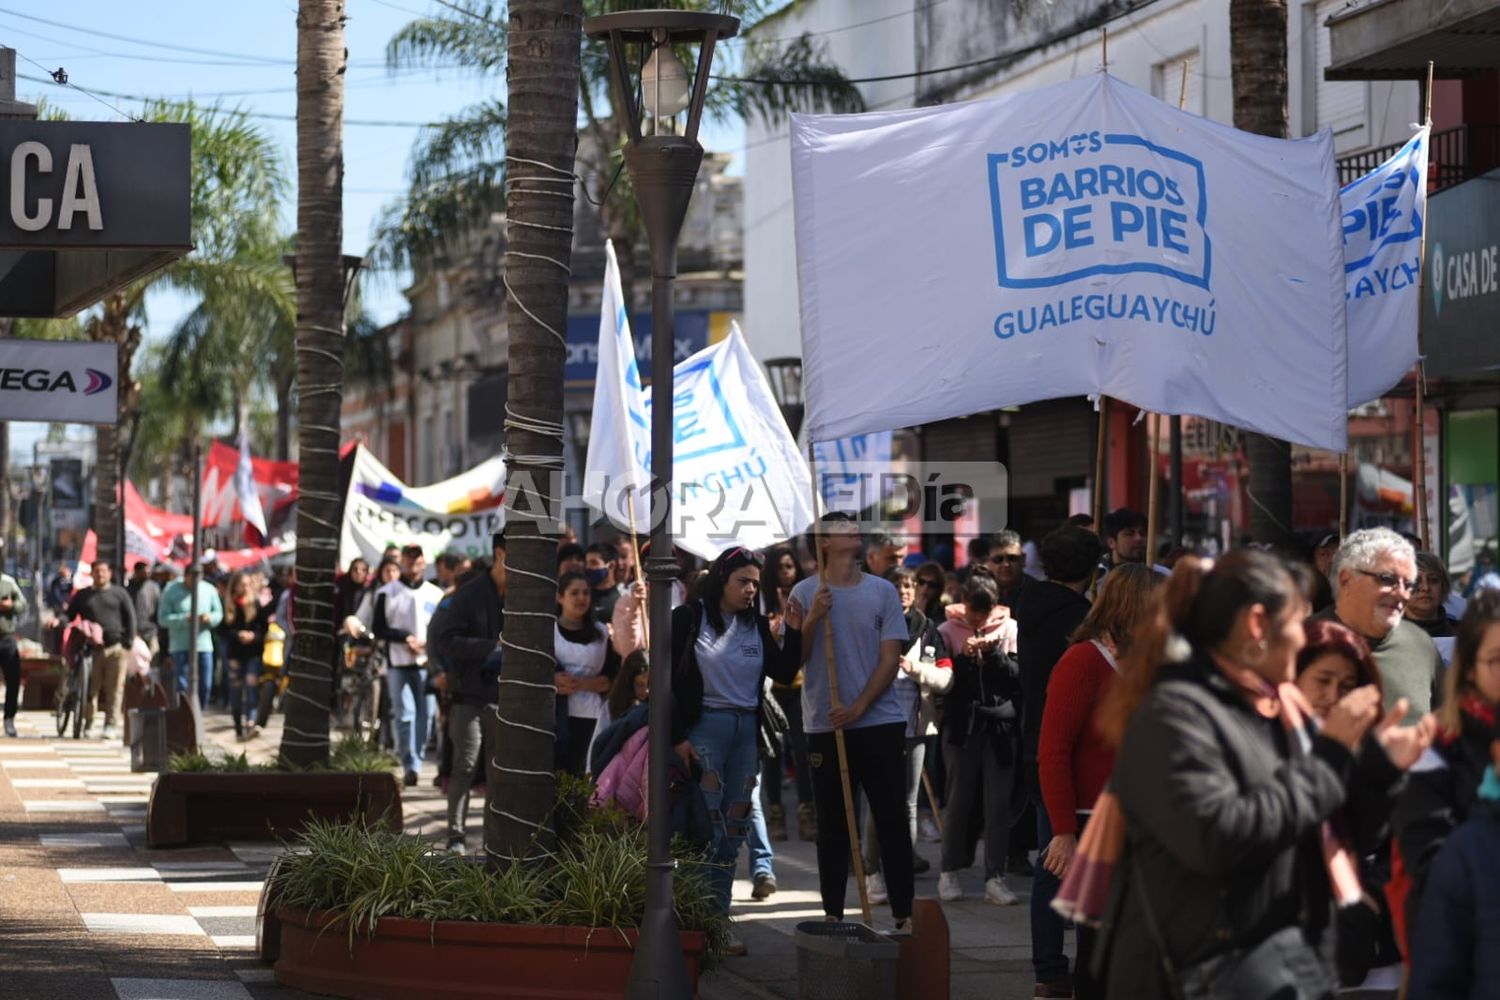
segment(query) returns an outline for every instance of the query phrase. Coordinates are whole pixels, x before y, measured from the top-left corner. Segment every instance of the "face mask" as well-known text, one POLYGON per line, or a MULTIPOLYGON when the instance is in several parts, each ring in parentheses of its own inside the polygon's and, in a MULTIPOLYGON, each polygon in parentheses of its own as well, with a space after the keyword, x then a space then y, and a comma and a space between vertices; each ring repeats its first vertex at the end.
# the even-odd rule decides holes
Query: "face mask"
POLYGON ((597 568, 593 569, 585 569, 584 574, 590 586, 596 588, 608 578, 609 574, 609 568, 597 568))
POLYGON ((1477 793, 1480 799, 1492 802, 1500 802, 1500 778, 1495 767, 1486 769, 1484 778, 1477 793))

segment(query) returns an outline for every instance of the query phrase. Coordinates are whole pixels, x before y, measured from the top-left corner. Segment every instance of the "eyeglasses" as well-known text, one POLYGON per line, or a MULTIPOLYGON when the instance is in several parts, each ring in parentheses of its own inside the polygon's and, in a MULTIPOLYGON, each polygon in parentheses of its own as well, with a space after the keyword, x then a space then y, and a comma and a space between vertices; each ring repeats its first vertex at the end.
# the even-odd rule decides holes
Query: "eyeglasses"
POLYGON ((1415 591, 1418 581, 1404 578, 1390 572, 1376 572, 1360 569, 1359 573, 1377 581, 1382 589, 1389 590, 1404 589, 1408 594, 1415 591))
POLYGON ((1023 554, 1007 554, 1009 555, 990 556, 987 561, 992 564, 1018 564, 1023 563, 1025 558, 1023 554))

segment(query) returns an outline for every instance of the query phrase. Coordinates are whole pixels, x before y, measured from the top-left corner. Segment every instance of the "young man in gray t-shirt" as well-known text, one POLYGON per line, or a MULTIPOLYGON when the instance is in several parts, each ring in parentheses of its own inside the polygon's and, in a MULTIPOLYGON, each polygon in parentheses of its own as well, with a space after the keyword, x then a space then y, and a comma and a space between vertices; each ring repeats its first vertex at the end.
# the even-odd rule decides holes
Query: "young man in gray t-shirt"
POLYGON ((823 579, 810 578, 795 585, 788 600, 803 611, 802 642, 804 673, 802 700, 818 825, 817 857, 824 913, 842 920, 851 851, 834 732, 843 729, 851 783, 864 791, 879 838, 892 911, 899 932, 908 928, 914 891, 912 851, 905 804, 905 715, 892 687, 909 636, 898 595, 891 583, 861 571, 858 561, 862 547, 860 532, 848 514, 829 513, 821 520, 817 543, 824 551, 826 563, 823 579), (825 622, 831 620, 840 707, 832 705, 825 622))

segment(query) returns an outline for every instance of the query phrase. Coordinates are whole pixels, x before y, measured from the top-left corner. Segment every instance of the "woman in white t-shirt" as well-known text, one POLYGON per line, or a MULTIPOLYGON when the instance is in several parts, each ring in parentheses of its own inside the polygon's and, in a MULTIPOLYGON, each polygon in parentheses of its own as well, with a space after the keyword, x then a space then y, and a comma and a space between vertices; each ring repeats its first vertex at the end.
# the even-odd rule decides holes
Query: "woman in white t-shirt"
POLYGON ((554 679, 557 692, 556 765, 558 770, 580 776, 586 773, 588 754, 603 701, 619 668, 619 658, 609 641, 608 628, 594 620, 592 615, 593 593, 587 578, 579 571, 563 573, 558 582, 558 611, 554 637, 554 654, 558 663, 554 679))

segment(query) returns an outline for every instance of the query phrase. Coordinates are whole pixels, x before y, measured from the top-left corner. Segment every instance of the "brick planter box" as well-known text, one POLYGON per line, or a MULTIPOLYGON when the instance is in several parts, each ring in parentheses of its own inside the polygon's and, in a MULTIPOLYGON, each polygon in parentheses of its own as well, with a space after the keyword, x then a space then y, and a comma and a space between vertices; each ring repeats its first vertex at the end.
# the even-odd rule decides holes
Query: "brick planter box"
POLYGON ((53 710, 56 693, 66 670, 61 657, 50 656, 41 658, 22 659, 22 679, 20 709, 25 710, 53 710))
POLYGON ((152 787, 147 816, 147 841, 150 848, 230 841, 277 841, 299 836, 310 817, 330 821, 357 819, 398 832, 402 830, 401 792, 394 776, 387 772, 305 772, 217 773, 170 772, 159 775, 152 787))
MULTIPOLYGON (((351 948, 348 927, 337 913, 280 908, 276 913, 281 941, 274 974, 279 984, 315 993, 364 1000, 472 1000, 480 997, 507 1000, 611 1000, 624 996, 637 938, 636 931, 398 919, 380 918, 373 936, 357 931, 351 948)), ((695 996, 706 936, 699 932, 682 932, 680 936, 695 996)))

